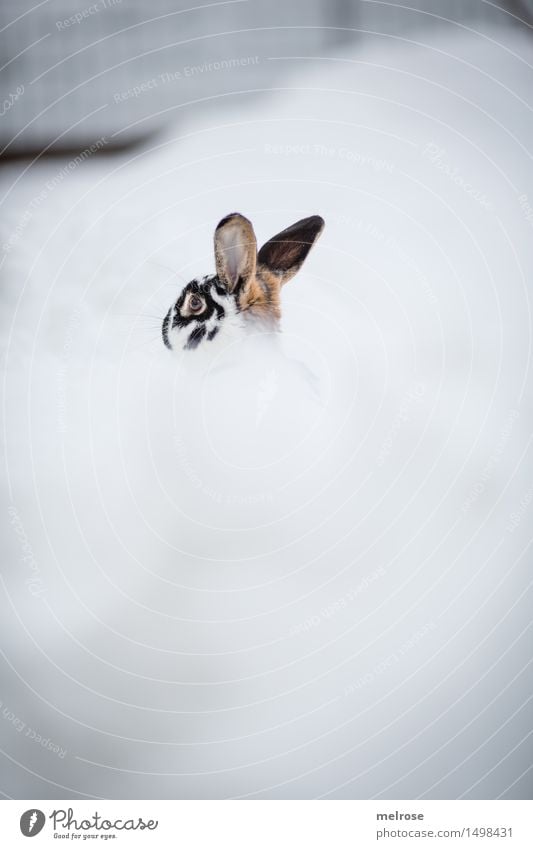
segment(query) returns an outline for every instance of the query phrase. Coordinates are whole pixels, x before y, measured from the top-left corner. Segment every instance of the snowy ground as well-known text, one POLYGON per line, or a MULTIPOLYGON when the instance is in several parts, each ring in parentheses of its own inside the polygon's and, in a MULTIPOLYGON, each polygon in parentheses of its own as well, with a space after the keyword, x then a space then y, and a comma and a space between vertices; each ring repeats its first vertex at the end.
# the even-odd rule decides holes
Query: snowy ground
POLYGON ((5 466, 3 478, 2 677, 0 734, 5 755, 0 790, 13 797, 493 798, 531 797, 531 504, 533 489, 531 442, 530 297, 533 267, 532 42, 502 29, 487 37, 460 31, 430 43, 384 40, 353 53, 314 60, 251 109, 230 96, 226 112, 177 124, 164 138, 119 159, 91 157, 75 168, 56 160, 27 169, 19 165, 3 170, 2 300, 5 466), (283 342, 270 352, 245 339, 203 371, 163 349, 159 321, 186 280, 213 271, 212 232, 220 217, 236 209, 253 220, 260 242, 304 215, 322 214, 327 227, 300 274, 284 289, 283 342))

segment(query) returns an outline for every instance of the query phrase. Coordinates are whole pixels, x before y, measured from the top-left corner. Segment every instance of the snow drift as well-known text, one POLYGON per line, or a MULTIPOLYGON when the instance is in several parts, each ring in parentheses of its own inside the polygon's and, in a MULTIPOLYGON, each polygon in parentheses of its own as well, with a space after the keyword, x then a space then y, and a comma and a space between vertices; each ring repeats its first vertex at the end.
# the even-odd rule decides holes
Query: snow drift
POLYGON ((240 109, 240 95, 228 99, 226 115, 179 123, 165 136, 120 158, 92 159, 67 170, 57 162, 6 170, 2 315, 5 453, 2 592, 4 793, 35 798, 96 797, 529 797, 531 788, 528 696, 531 457, 530 297, 533 254, 530 203, 533 207, 531 42, 503 30, 492 37, 463 33, 425 44, 372 44, 356 53, 315 60, 252 108, 240 109), (187 280, 213 271, 212 232, 219 218, 235 209, 252 219, 260 242, 303 215, 322 214, 327 228, 301 271, 283 290, 283 332, 279 338, 243 338, 207 362, 171 355, 160 342, 160 319, 187 280), (28 727, 67 752, 63 758, 25 733, 28 727))

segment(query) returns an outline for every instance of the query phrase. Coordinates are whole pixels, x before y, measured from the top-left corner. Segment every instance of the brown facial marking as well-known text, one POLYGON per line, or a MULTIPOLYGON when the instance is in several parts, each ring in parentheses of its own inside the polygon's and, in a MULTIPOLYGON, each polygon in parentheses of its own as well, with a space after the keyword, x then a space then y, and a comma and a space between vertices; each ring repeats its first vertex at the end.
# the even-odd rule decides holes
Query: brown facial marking
POLYGON ((241 309, 247 311, 262 321, 275 323, 281 318, 280 297, 281 282, 279 276, 265 268, 257 269, 254 277, 240 295, 239 302, 241 309))

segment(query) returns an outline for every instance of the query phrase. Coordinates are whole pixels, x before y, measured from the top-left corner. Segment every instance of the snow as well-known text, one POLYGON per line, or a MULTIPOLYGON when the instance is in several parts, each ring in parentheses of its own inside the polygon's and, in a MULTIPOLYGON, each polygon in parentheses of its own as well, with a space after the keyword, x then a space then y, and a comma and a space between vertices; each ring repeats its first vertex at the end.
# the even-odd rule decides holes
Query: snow
POLYGON ((66 171, 58 160, 4 169, 2 314, 5 464, 3 491, 4 708, 68 752, 60 759, 7 721, 0 723, 9 795, 32 797, 213 798, 530 797, 530 742, 515 748, 528 729, 527 683, 532 465, 531 452, 530 300, 533 242, 527 204, 533 205, 531 43, 513 29, 489 37, 466 32, 428 41, 378 40, 351 52, 313 60, 252 108, 229 97, 226 112, 180 119, 152 143, 116 157, 93 157, 66 171), (252 219, 260 243, 304 215, 321 214, 327 227, 299 274, 283 290, 283 333, 277 337, 237 339, 206 362, 166 351, 160 337, 161 318, 188 279, 213 272, 212 235, 218 220, 233 210, 252 219))

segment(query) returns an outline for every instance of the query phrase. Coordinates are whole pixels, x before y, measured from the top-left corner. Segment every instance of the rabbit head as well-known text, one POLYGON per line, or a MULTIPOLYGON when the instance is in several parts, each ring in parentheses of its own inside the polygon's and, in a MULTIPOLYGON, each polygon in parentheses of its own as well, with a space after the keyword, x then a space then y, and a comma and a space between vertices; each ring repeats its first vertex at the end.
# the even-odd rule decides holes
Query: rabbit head
POLYGON ((277 329, 280 317, 280 292, 282 285, 292 278, 299 269, 325 225, 321 216, 312 216, 299 221, 279 233, 264 244, 258 252, 256 238, 251 222, 239 213, 232 213, 220 221, 214 233, 215 274, 190 281, 183 289, 163 320, 162 333, 164 343, 170 350, 195 350, 200 346, 205 347, 217 337, 241 331, 247 326, 258 325, 265 329, 277 329))

